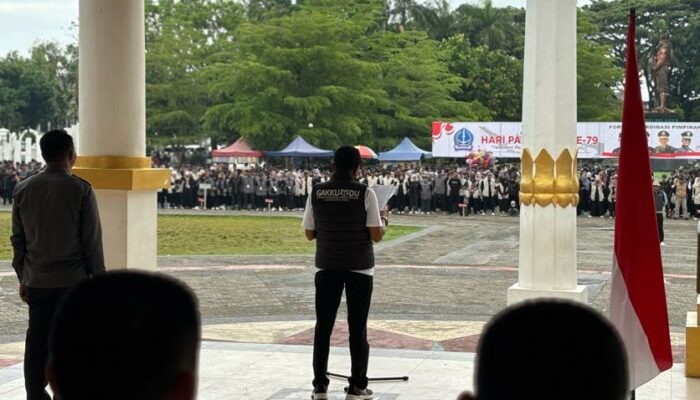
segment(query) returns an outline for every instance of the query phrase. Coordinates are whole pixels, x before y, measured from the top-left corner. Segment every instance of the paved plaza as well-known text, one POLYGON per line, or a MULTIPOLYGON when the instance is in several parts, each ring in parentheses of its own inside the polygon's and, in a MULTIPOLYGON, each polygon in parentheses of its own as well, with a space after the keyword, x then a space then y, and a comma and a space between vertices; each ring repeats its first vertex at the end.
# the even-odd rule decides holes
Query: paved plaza
MULTIPOLYGON (((454 398, 461 389, 470 387, 473 356, 481 329, 489 318, 506 306, 506 289, 517 281, 518 247, 518 218, 493 216, 464 217, 435 215, 402 216, 394 215, 391 223, 426 226, 422 231, 376 246, 377 271, 369 327, 369 339, 373 349, 370 361, 370 375, 412 375, 408 383, 375 384, 383 399, 431 399, 454 398)), ((184 281, 194 289, 200 300, 204 327, 204 337, 200 399, 242 398, 253 399, 308 398, 311 375, 310 361, 314 310, 313 256, 212 256, 165 256, 158 258, 159 270, 184 281)), ((663 375, 638 393, 638 399, 685 399, 700 394, 700 380, 687 380, 683 377, 685 313, 695 307, 695 265, 697 246, 696 221, 666 220, 666 246, 662 248, 675 366, 673 371, 663 375)), ((16 279, 8 261, 0 262, 0 369, 0 398, 21 399, 21 364, 27 309, 18 297, 16 279)), ((607 315, 611 258, 614 220, 582 217, 578 219, 578 254, 579 284, 589 285, 591 305, 607 315)), ((332 366, 340 373, 347 373, 345 313, 342 305, 333 339, 332 366)), ((333 389, 341 396, 342 384, 339 380, 333 389)), ((223 216, 232 212, 211 212, 223 216)))

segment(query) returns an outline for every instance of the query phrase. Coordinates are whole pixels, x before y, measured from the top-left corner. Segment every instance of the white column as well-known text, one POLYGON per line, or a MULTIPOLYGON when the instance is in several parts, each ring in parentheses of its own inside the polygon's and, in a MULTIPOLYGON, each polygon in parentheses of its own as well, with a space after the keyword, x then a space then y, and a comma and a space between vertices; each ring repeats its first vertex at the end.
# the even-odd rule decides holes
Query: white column
POLYGON ((43 135, 40 131, 36 136, 36 140, 33 147, 33 156, 35 160, 41 164, 44 164, 43 159, 41 155, 40 144, 40 140, 43 135))
POLYGON ((81 138, 81 156, 103 156, 107 153, 112 156, 145 156, 145 41, 144 4, 142 0, 80 0, 80 50, 79 71, 80 111, 81 130, 86 133, 81 138))
MULTIPOLYGON (((576 0, 527 0, 523 98, 523 147, 530 150, 535 161, 535 168, 553 164, 536 159, 544 149, 556 161, 561 152, 568 149, 575 157, 577 104, 576 91, 576 0)), ((576 207, 572 205, 562 207, 554 204, 542 205, 536 203, 531 205, 521 204, 520 235, 519 280, 508 291, 508 304, 532 298, 545 297, 568 298, 587 302, 587 292, 585 287, 577 285, 576 266, 576 207)), ((558 172, 555 166, 554 175, 567 173, 563 169, 558 172)), ((540 196, 555 195, 540 190, 540 196)))
POLYGON ((11 136, 12 156, 12 158, 14 163, 21 163, 21 140, 16 133, 11 136))
POLYGON ((8 144, 9 130, 2 128, 0 128, 0 157, 2 157, 0 161, 4 161, 8 159, 7 154, 8 144))
POLYGON ((12 158, 12 138, 11 140, 12 133, 8 134, 6 138, 3 138, 3 160, 6 161, 10 161, 12 158))
POLYGON ((25 160, 23 160, 27 163, 31 162, 32 158, 32 138, 30 137, 25 137, 25 144, 24 148, 25 160))
MULTIPOLYGON (((80 0, 80 74, 79 78, 80 102, 80 157, 90 159, 80 166, 100 173, 100 179, 92 180, 86 177, 95 187, 100 210, 106 264, 108 269, 131 268, 153 269, 156 265, 157 210, 155 189, 135 190, 120 190, 117 185, 109 180, 110 172, 141 168, 127 162, 145 158, 145 47, 144 4, 142 0, 80 0)), ((79 169, 77 175, 85 176, 79 169)))
POLYGON ((79 123, 76 123, 70 127, 66 128, 65 129, 69 135, 73 138, 74 144, 75 149, 77 154, 82 154, 81 151, 80 142, 79 127, 79 123))

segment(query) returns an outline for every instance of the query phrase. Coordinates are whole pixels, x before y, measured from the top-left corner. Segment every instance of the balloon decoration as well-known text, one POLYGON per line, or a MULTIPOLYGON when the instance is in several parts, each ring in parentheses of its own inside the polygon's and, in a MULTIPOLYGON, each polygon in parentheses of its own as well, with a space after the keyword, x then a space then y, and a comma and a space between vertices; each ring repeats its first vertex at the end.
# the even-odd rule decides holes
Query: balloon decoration
POLYGON ((493 156, 492 152, 479 151, 475 151, 466 156, 466 160, 467 164, 470 168, 474 167, 478 167, 487 169, 493 167, 497 162, 497 157, 493 156))

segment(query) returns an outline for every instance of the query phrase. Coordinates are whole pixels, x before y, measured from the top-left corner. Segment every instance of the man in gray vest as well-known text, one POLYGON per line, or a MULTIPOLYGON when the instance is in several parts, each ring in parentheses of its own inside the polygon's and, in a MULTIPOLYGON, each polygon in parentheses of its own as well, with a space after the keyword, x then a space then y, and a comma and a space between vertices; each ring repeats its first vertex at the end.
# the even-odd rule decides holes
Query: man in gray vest
POLYGON ((314 185, 306 205, 302 225, 308 240, 316 239, 316 253, 315 264, 318 269, 315 276, 316 293, 315 298, 317 322, 315 328, 313 360, 314 377, 312 399, 323 400, 328 398, 327 392, 329 381, 327 374, 330 340, 342 294, 345 288, 348 310, 349 342, 351 358, 351 373, 346 400, 365 400, 374 398, 373 392, 367 388, 367 374, 369 351, 367 339, 367 321, 373 287, 374 262, 373 243, 379 242, 383 237, 388 220, 385 212, 380 213, 376 195, 373 190, 355 180, 361 161, 359 150, 349 146, 343 146, 335 152, 333 164, 334 174, 329 181, 314 185))
POLYGON ((95 195, 89 183, 71 173, 76 157, 72 138, 63 130, 53 130, 43 135, 40 141, 42 155, 47 164, 44 171, 19 183, 14 190, 15 200, 12 213, 12 234, 11 238, 14 254, 12 265, 19 279, 21 299, 29 305, 29 320, 25 346, 24 365, 25 385, 28 400, 41 399, 51 399, 45 389, 47 383, 45 375, 50 325, 58 302, 67 289, 87 277, 103 273, 105 269, 103 255, 101 227, 95 195))

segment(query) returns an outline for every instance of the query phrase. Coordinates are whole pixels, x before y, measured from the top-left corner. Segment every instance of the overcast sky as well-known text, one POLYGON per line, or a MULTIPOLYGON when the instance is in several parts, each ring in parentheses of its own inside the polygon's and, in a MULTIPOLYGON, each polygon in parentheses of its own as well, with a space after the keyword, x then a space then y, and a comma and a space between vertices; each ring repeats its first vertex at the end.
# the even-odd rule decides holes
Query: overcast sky
MULTIPOLYGON (((0 0, 0 57, 6 55, 9 51, 16 50, 25 55, 34 42, 44 40, 54 40, 63 43, 74 41, 74 36, 78 34, 70 29, 72 22, 77 22, 78 16, 78 0, 0 0)), ((527 0, 493 0, 496 6, 508 6, 524 7, 527 0)), ((449 0, 454 7, 466 3, 475 3, 479 0, 449 0)), ((590 2, 589 0, 578 0, 579 6, 590 2)))

